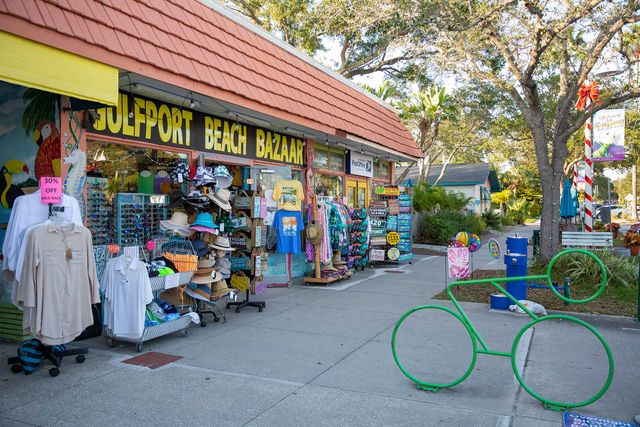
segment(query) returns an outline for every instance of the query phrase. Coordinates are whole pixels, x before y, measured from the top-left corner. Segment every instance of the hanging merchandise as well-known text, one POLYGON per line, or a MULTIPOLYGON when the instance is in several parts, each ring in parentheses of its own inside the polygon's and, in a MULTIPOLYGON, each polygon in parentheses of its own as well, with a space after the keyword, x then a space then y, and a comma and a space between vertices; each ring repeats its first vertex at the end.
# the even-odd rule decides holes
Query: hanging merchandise
MULTIPOLYGON (((225 189, 229 188, 232 184, 233 180, 233 176, 231 175, 226 167, 221 164, 214 169, 213 174, 216 184, 217 189, 225 189)), ((227 200, 228 202, 228 197, 227 200)))
POLYGON ((197 166, 196 173, 193 180, 193 185, 197 187, 201 187, 209 185, 213 185, 217 182, 211 167, 205 166, 197 166))
POLYGON ((103 323, 111 335, 130 338, 140 338, 144 330, 146 305, 152 302, 153 298, 150 280, 144 263, 130 255, 125 254, 108 261, 100 284, 100 288, 105 298, 103 323))
POLYGON ((301 211, 302 203, 304 200, 304 191, 301 183, 296 180, 280 180, 276 182, 272 197, 278 204, 278 210, 293 211, 301 211))
POLYGON ((277 211, 274 217, 273 226, 277 234, 277 253, 289 253, 296 254, 301 252, 300 233, 304 228, 302 216, 299 211, 290 211, 281 209, 277 211))
MULTIPOLYGON (((349 268, 362 269, 366 266, 369 260, 368 254, 370 239, 371 220, 367 214, 367 210, 363 208, 352 209, 349 220, 350 240, 349 255, 347 259, 347 264, 349 268)), ((372 249, 370 256, 372 260, 380 261, 380 256, 384 261, 384 251, 377 250, 376 252, 372 249)))
POLYGON ((182 212, 177 211, 172 214, 170 219, 160 221, 160 228, 161 230, 174 232, 186 237, 193 235, 193 231, 189 229, 190 225, 188 221, 188 215, 182 212))
POLYGON ((190 172, 189 167, 186 163, 182 162, 177 162, 174 167, 169 173, 170 178, 174 184, 181 184, 189 181, 190 176, 190 172))
POLYGON ((230 202, 230 193, 228 189, 222 188, 217 188, 215 193, 209 192, 207 195, 208 198, 218 206, 224 210, 230 212, 232 208, 230 202))
POLYGON ((245 191, 240 191, 235 197, 233 201, 234 201, 234 207, 237 209, 251 209, 252 199, 245 191))
POLYGON ((217 233, 219 226, 213 222, 213 218, 211 214, 207 212, 203 212, 198 214, 195 221, 191 224, 190 229, 194 231, 199 232, 213 234, 217 233))

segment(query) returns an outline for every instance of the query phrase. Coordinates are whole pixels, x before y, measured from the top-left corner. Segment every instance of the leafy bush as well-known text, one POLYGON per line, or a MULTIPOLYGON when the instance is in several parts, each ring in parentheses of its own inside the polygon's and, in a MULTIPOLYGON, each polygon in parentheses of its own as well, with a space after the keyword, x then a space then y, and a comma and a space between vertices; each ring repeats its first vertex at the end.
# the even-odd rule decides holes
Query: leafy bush
MULTIPOLYGON (((581 254, 572 254, 563 257, 553 266, 552 279, 562 283, 564 277, 570 277, 572 298, 577 299, 587 298, 596 292, 601 280, 600 268, 592 258, 581 254)), ((620 256, 608 250, 601 251, 591 251, 601 259, 607 274, 607 286, 604 294, 618 300, 625 300, 638 298, 635 286, 638 272, 638 261, 636 257, 626 257, 620 256)), ((539 270, 543 269, 538 265, 539 270)))
POLYGON ((501 217, 501 221, 503 226, 513 226, 515 223, 512 218, 507 215, 505 215, 501 217))
POLYGON ((523 224, 529 213, 531 203, 525 199, 521 198, 511 202, 507 206, 507 215, 517 223, 519 224, 523 224))
POLYGON ((540 203, 532 202, 534 203, 529 203, 528 215, 535 218, 540 217, 542 208, 542 204, 540 203))
POLYGON ((440 211, 436 213, 425 215, 423 219, 422 230, 422 236, 425 241, 438 244, 447 244, 460 231, 466 231, 480 235, 486 230, 486 224, 483 219, 474 215, 465 215, 458 212, 446 211, 440 211))
POLYGON ((493 229, 498 230, 501 228, 502 224, 502 220, 501 216, 490 210, 482 214, 482 218, 485 222, 487 226, 493 229))
POLYGON ((441 187, 433 187, 425 182, 420 182, 414 189, 413 201, 414 209, 418 212, 432 212, 437 209, 455 212, 461 211, 465 209, 471 199, 466 197, 464 194, 457 192, 451 192, 447 191, 441 187))

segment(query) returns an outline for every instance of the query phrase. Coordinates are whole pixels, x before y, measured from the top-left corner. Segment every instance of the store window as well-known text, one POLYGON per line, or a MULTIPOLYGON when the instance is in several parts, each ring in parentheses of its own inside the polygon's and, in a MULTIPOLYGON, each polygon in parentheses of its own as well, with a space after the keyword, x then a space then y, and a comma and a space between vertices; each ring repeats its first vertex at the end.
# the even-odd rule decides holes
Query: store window
POLYGON ((373 175, 374 179, 383 180, 387 181, 390 180, 390 170, 388 161, 378 159, 374 161, 373 175))
POLYGON ((345 157, 344 150, 336 148, 330 148, 326 146, 316 145, 314 148, 314 159, 313 166, 316 168, 334 171, 337 172, 344 172, 345 168, 345 157))
POLYGON ((343 177, 341 176, 318 173, 314 174, 314 188, 317 195, 325 196, 342 198, 343 194, 343 177))
POLYGON ((87 141, 87 226, 92 231, 94 244, 101 245, 115 243, 141 245, 162 233, 159 228, 159 221, 166 217, 164 206, 166 195, 172 191, 172 183, 169 177, 169 173, 176 162, 186 162, 187 154, 124 145, 97 141, 87 141))

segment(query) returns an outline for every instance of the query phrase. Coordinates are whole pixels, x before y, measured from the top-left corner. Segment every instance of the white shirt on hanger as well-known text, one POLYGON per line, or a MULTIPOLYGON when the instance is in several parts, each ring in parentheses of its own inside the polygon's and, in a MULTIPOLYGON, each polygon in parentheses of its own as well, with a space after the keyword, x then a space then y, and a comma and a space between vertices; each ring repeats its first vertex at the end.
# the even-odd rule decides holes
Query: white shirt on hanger
POLYGON ((146 268, 143 262, 128 255, 122 255, 116 258, 109 260, 106 266, 100 287, 105 297, 104 323, 115 337, 140 338, 144 330, 146 305, 153 300, 153 296, 150 282, 146 268))
MULTIPOLYGON (((3 270, 7 270, 15 272, 18 266, 18 260, 25 230, 30 226, 46 221, 49 217, 49 205, 41 203, 40 190, 30 194, 18 197, 14 202, 4 240, 2 248, 3 259, 2 264, 3 270)), ((66 221, 83 226, 83 223, 78 202, 74 197, 65 194, 62 198, 62 203, 55 206, 60 206, 64 207, 64 211, 56 214, 62 216, 66 221)))

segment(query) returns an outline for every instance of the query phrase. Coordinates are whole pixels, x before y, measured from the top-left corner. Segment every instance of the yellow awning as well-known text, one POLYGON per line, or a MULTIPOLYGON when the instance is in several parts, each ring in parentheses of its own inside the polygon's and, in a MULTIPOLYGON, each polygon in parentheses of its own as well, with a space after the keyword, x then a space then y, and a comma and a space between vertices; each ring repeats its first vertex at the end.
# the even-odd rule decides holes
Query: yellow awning
POLYGON ((117 105, 118 99, 118 69, 114 67, 80 56, 51 47, 8 33, 0 31, 0 50, 2 57, 0 64, 0 80, 19 85, 86 100, 98 102, 109 105, 117 105))

